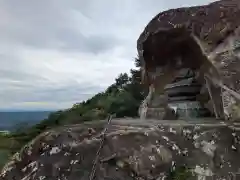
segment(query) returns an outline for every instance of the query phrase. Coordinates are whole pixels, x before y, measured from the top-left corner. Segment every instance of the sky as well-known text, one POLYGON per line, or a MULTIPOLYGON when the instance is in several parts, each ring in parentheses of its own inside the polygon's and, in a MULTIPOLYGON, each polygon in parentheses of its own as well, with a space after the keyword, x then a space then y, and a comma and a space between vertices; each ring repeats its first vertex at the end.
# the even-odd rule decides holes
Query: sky
POLYGON ((134 67, 134 59, 137 55, 136 46, 136 42, 140 34, 151 19, 160 12, 172 8, 186 6, 207 4, 213 0, 103 0, 40 0, 36 1, 32 0, 0 0, 0 110, 52 110, 70 108, 73 104, 85 100, 109 86, 120 73, 127 72, 134 67))

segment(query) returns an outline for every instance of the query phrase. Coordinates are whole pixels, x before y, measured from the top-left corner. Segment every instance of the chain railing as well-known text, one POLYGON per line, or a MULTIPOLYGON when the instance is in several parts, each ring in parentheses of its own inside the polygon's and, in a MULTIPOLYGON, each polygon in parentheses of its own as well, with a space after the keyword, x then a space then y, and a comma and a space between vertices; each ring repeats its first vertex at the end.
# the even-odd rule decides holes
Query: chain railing
POLYGON ((95 157, 93 164, 92 169, 90 173, 89 180, 93 180, 94 177, 96 172, 97 164, 98 164, 101 150, 103 147, 106 134, 108 130, 110 124, 113 117, 111 114, 108 118, 108 120, 106 125, 104 129, 101 134, 101 139, 100 144, 95 157))

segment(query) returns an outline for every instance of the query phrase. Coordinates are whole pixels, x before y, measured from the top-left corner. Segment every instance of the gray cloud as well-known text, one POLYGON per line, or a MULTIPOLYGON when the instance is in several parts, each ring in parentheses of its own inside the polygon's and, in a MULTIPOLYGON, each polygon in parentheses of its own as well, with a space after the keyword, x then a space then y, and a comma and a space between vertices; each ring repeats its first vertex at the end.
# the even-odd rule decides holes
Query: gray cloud
POLYGON ((201 0, 196 1, 184 0, 177 1, 171 0, 151 0, 147 1, 129 0, 105 0, 101 1, 93 0, 72 0, 68 1, 62 0, 43 0, 39 1, 25 0, 18 1, 14 0, 8 0, 6 1, 0 1, 0 97, 0 109, 51 109, 68 108, 74 103, 87 99, 96 93, 103 90, 112 83, 117 75, 122 72, 128 72, 134 65, 133 59, 136 55, 136 40, 149 20, 161 11, 171 8, 182 6, 205 4, 212 0, 201 0))

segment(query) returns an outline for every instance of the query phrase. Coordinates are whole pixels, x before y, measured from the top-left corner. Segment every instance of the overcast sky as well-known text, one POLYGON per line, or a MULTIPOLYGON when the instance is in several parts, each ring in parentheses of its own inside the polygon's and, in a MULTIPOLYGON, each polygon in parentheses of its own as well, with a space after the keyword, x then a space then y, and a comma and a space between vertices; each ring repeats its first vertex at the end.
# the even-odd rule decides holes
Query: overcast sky
POLYGON ((186 6, 204 4, 214 0, 0 0, 0 110, 9 109, 21 109, 28 110, 43 109, 59 109, 71 107, 74 103, 82 101, 103 90, 109 85, 114 82, 115 77, 122 72, 129 72, 130 68, 134 67, 134 57, 136 57, 136 40, 148 22, 159 12, 171 8, 186 6))

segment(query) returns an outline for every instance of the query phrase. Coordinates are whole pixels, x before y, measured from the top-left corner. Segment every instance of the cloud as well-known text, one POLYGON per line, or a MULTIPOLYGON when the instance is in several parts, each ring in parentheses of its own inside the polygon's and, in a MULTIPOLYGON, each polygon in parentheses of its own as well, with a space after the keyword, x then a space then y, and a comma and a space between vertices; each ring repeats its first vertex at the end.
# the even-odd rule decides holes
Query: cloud
POLYGON ((151 0, 147 1, 129 0, 105 0, 101 1, 93 0, 72 0, 68 1, 62 0, 43 0, 39 1, 23 0, 21 1, 10 0, 6 1, 0 1, 0 95, 0 109, 56 109, 69 108, 73 103, 80 102, 103 90, 112 83, 117 75, 122 72, 129 72, 130 68, 134 67, 134 58, 136 55, 136 40, 144 28, 151 18, 161 11, 171 8, 182 6, 205 4, 210 2, 210 0, 201 0, 196 1, 184 0, 177 1, 169 0, 151 0))

